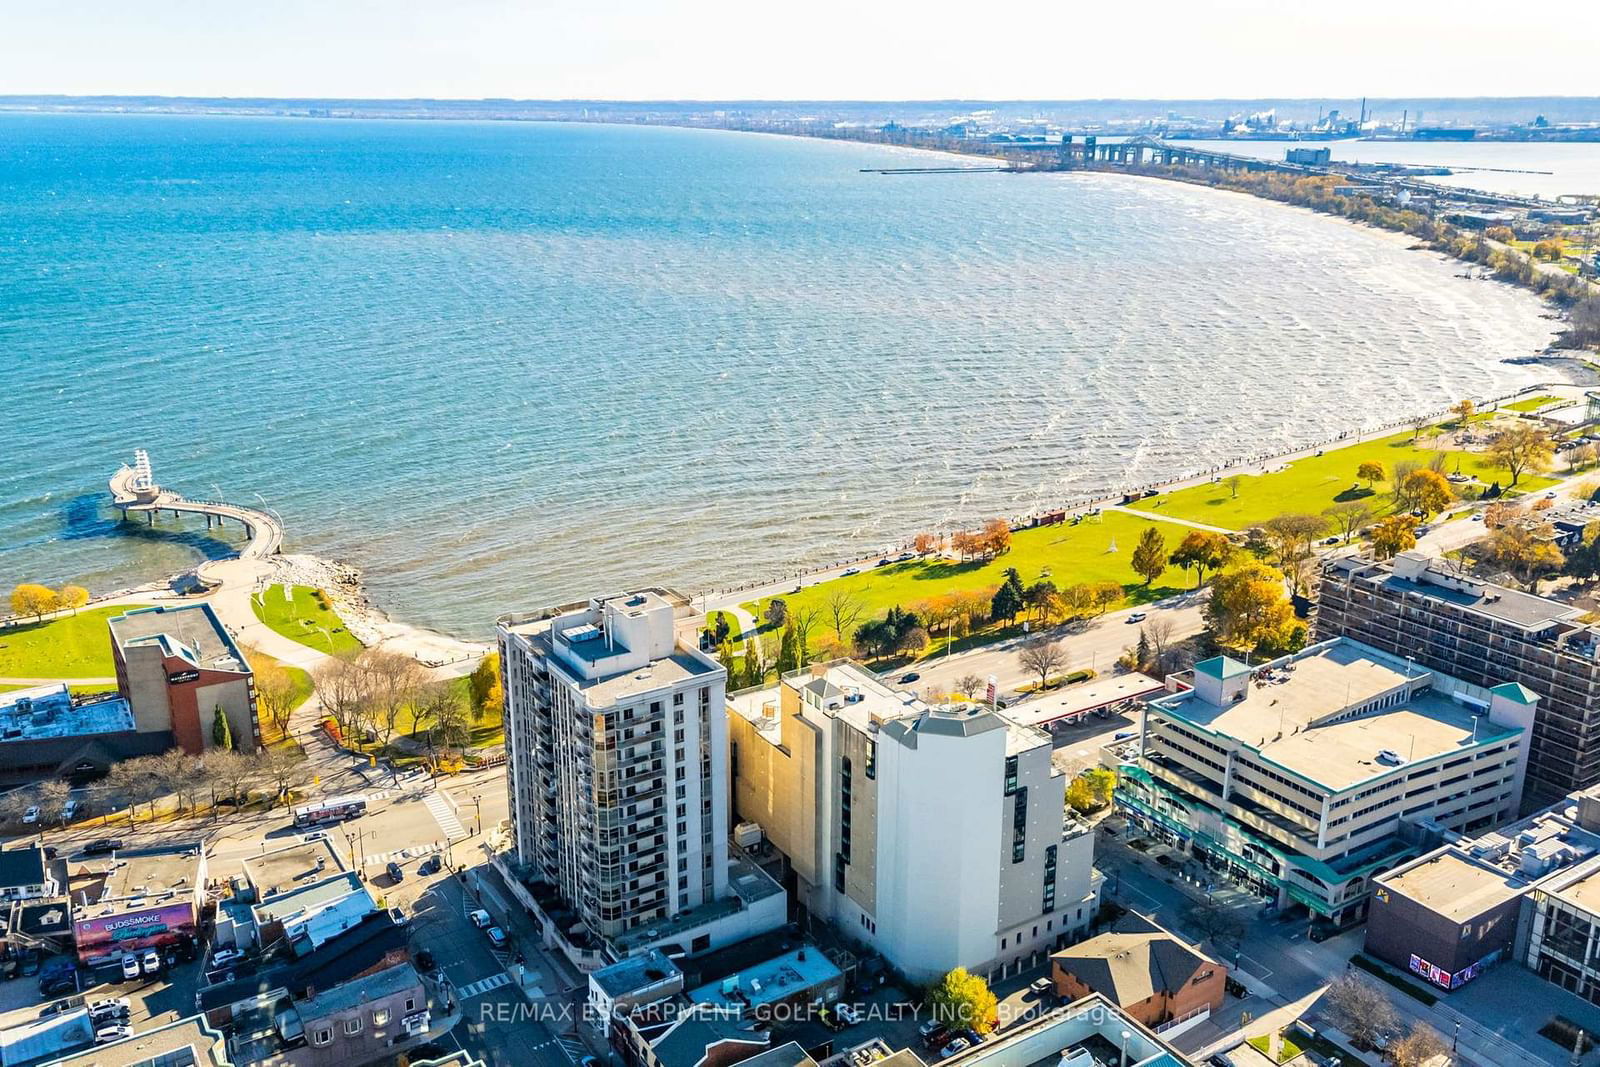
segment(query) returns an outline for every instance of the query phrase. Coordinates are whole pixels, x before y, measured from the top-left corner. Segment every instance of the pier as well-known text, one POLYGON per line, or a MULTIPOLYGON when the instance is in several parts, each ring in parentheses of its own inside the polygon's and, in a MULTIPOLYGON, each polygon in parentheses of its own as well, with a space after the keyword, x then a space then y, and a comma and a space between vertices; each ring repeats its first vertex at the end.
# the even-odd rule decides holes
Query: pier
POLYGON ((208 528, 221 527, 229 520, 238 522, 246 531, 250 539, 238 556, 242 559, 265 559, 275 555, 281 550, 284 532, 281 520, 269 511, 221 501, 189 498, 174 490, 161 487, 155 482, 147 451, 138 449, 133 465, 123 464, 109 481, 112 503, 127 521, 130 513, 143 513, 151 525, 159 512, 170 511, 175 517, 185 513, 203 515, 208 528))

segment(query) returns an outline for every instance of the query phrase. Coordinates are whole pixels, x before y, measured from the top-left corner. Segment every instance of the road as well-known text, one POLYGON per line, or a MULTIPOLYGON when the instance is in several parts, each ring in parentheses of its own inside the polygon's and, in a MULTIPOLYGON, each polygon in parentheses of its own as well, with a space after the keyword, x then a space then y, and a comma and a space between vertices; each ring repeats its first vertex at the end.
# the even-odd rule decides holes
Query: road
MULTIPOLYGON (((1112 612, 1075 630, 1069 626, 1047 631, 1051 636, 1061 636, 1068 660, 1060 673, 1089 668, 1103 674, 1111 673, 1124 649, 1137 645, 1139 626, 1129 621, 1134 614, 1144 614, 1148 621, 1164 620, 1171 623, 1173 640, 1192 636, 1204 628, 1202 616, 1203 593, 1192 593, 1155 604, 1112 612)), ((1020 636, 970 651, 930 659, 907 669, 921 675, 915 682, 900 685, 934 700, 956 690, 957 680, 968 674, 986 680, 993 675, 1001 694, 1014 694, 1018 686, 1037 681, 1037 676, 1020 665, 1018 652, 1029 636, 1020 636)), ((886 678, 893 685, 904 672, 886 678)))

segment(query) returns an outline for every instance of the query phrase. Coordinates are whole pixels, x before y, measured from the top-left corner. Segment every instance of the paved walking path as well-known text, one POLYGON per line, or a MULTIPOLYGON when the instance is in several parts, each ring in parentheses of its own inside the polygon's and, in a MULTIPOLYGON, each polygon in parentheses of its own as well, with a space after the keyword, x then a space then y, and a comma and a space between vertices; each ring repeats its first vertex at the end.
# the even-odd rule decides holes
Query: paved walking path
POLYGON ((1180 525, 1203 531, 1231 535, 1237 531, 1221 527, 1202 523, 1156 512, 1145 511, 1119 505, 1114 505, 1106 509, 1121 512, 1144 519, 1180 525))

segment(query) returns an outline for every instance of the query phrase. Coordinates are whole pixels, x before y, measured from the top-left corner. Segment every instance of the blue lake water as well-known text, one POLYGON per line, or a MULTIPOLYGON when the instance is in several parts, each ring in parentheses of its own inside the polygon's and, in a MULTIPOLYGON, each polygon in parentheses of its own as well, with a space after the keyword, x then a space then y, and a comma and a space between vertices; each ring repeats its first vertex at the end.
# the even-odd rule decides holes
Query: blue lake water
POLYGON ((0 582, 82 580, 97 592, 179 570, 217 546, 187 526, 128 536, 105 515, 105 479, 137 446, 150 449, 159 480, 194 494, 267 500, 288 522, 289 547, 359 564, 376 599, 399 617, 468 634, 486 633, 495 614, 651 580, 694 589, 733 583, 983 515, 1025 513, 1096 486, 1141 482, 1553 376, 1498 361, 1542 347, 1551 330, 1534 299, 1493 283, 1460 281, 1456 268, 1391 236, 1241 196, 1122 176, 872 175, 861 166, 910 165, 930 157, 856 145, 663 128, 166 117, 0 115, 0 378, 11 460, 0 467, 0 582))

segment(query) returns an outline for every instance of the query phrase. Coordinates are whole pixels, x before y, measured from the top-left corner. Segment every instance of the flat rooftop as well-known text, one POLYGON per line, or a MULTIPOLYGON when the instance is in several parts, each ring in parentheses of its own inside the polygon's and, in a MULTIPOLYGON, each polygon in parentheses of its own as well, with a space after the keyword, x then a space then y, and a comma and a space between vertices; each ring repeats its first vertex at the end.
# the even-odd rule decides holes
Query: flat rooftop
POLYGON ((681 648, 667 657, 650 661, 645 667, 589 682, 580 682, 580 689, 591 706, 597 707, 627 701, 629 697, 688 681, 696 677, 713 675, 720 667, 713 662, 704 660, 681 648))
POLYGON ((275 892, 285 892, 307 881, 325 878, 346 868, 331 838, 327 840, 302 841, 290 846, 259 855, 246 857, 240 864, 240 872, 245 875, 263 899, 275 892))
POLYGON ((1432 910, 1457 922, 1465 922, 1502 903, 1520 896, 1527 889, 1528 881, 1512 872, 1462 855, 1453 851, 1445 851, 1404 869, 1397 875, 1380 879, 1383 885, 1428 906, 1432 910))
POLYGON ((1595 868, 1577 879, 1568 883, 1558 890, 1552 890, 1551 895, 1568 901, 1590 914, 1600 915, 1600 868, 1595 868))
POLYGON ((1248 684, 1246 699, 1219 708, 1188 690, 1149 703, 1149 708, 1233 739, 1257 751, 1264 758, 1335 791, 1398 769, 1375 759, 1380 750, 1394 751, 1408 764, 1491 742, 1515 732, 1474 715, 1468 707, 1430 690, 1417 691, 1393 705, 1338 722, 1318 724, 1328 717, 1434 674, 1354 642, 1338 639, 1274 669, 1264 664, 1248 684))
POLYGON ((176 1020, 160 1027, 144 1030, 125 1040, 94 1047, 55 1061, 49 1067, 141 1067, 159 1062, 164 1067, 193 1067, 227 1063, 220 1053, 220 1035, 207 1024, 202 1016, 196 1015, 176 1020))
POLYGON ((157 851, 122 851, 103 860, 68 860, 75 920, 117 914, 135 908, 189 900, 193 895, 197 880, 203 877, 203 860, 200 843, 157 851), (80 872, 88 871, 88 885, 80 884, 80 872))
POLYGON ((75 705, 66 682, 0 693, 0 742, 83 736, 132 731, 135 726, 129 703, 120 697, 111 697, 75 705))
POLYGON ((1415 594, 1477 612, 1494 619, 1527 629, 1538 629, 1555 622, 1572 620, 1583 614, 1582 609, 1510 588, 1482 581, 1466 573, 1455 573, 1443 562, 1402 558, 1402 569, 1418 571, 1416 579, 1396 574, 1394 561, 1376 562, 1350 557, 1329 565, 1384 587, 1400 595, 1415 594))
POLYGON ((1084 684, 1069 686, 1039 695, 1008 707, 1002 712, 1005 717, 1021 725, 1038 726, 1064 719, 1070 719, 1127 700, 1164 692, 1166 685, 1161 681, 1138 671, 1096 679, 1084 684))
POLYGON ((176 606, 166 605, 135 610, 109 619, 109 626, 113 640, 123 648, 148 644, 159 644, 167 654, 181 656, 197 666, 232 671, 247 670, 243 656, 209 605, 202 603, 176 606))
POLYGON ((775 746, 781 743, 781 720, 780 687, 776 685, 749 689, 729 694, 726 698, 729 709, 754 725, 763 738, 775 746))
POLYGON ((734 847, 730 847, 728 870, 729 895, 677 913, 666 919, 627 931, 611 939, 615 947, 628 951, 646 944, 670 945, 674 937, 748 908, 755 902, 783 892, 782 886, 756 864, 734 847))
POLYGON ((688 995, 694 1002, 735 1008, 752 1007, 778 1002, 842 977, 842 971, 827 958, 819 947, 810 945, 765 961, 720 981, 706 984, 691 991, 688 995))
POLYGON ((781 682, 799 691, 804 704, 809 696, 841 721, 863 733, 870 733, 874 722, 914 715, 927 710, 927 705, 910 693, 892 688, 881 680, 878 675, 852 660, 838 660, 792 671, 782 677, 781 682))
POLYGON ((317 912, 329 905, 355 894, 365 896, 371 905, 371 896, 354 872, 341 872, 322 881, 309 881, 284 889, 257 904, 253 910, 258 923, 263 924, 317 912))

